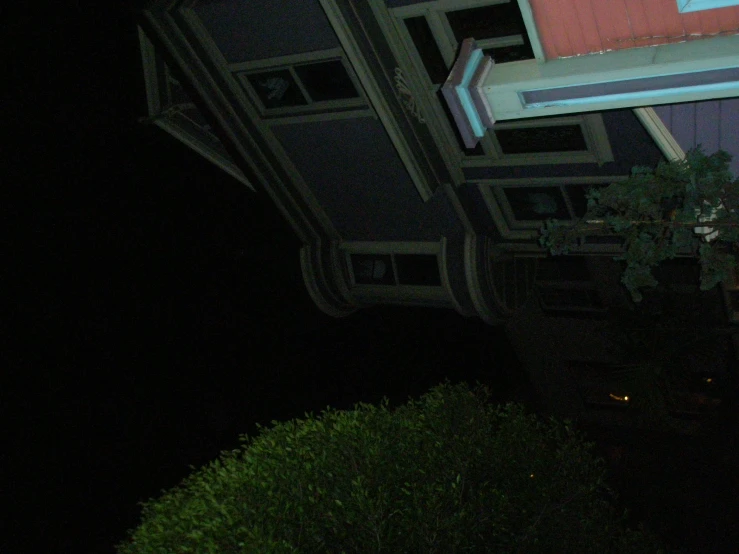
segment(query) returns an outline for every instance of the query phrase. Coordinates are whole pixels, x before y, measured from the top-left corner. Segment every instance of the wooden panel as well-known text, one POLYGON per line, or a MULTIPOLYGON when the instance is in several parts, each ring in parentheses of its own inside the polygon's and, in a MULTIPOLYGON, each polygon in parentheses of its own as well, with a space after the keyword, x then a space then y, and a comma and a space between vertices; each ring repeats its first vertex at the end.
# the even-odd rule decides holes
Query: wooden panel
POLYGON ((719 146, 734 156, 730 167, 735 178, 739 178, 739 98, 720 100, 719 120, 720 124, 719 131, 719 146))
POLYGON ((695 146, 695 103, 688 103, 686 104, 679 104, 673 105, 672 118, 672 133, 676 141, 686 150, 695 146))
POLYGON ((720 101, 709 101, 705 102, 696 103, 695 108, 695 135, 694 133, 695 144, 702 144, 705 152, 710 153, 717 151, 719 147, 720 101))
POLYGON ((713 153, 720 149, 727 151, 733 157, 730 167, 735 177, 739 176, 739 98, 731 99, 715 100, 693 103, 655 106, 655 111, 683 150, 687 151, 701 143, 707 155, 713 153))
POLYGON ((682 14, 678 12, 675 0, 530 0, 537 27, 547 59, 565 57, 713 37, 722 34, 739 34, 739 7, 730 7, 682 14))

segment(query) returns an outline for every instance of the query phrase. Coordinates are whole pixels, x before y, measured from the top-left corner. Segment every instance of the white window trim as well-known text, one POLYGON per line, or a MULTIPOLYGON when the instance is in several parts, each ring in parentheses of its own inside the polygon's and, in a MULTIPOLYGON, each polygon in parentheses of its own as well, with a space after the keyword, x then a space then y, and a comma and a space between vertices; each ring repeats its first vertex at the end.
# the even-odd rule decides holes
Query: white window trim
POLYGON ((493 131, 487 133, 481 142, 485 156, 465 156, 462 162, 462 167, 481 167, 519 165, 590 163, 596 163, 600 165, 614 161, 614 158, 603 119, 600 114, 584 114, 579 115, 541 120, 534 119, 523 121, 497 123, 493 131), (536 127, 574 125, 580 125, 586 145, 586 150, 580 151, 549 152, 526 154, 504 154, 493 132, 497 129, 525 128, 536 127))
MULTIPOLYGON (((439 45, 446 62, 450 68, 453 63, 454 53, 459 46, 456 41, 447 20, 443 15, 444 12, 476 8, 497 4, 508 3, 508 0, 435 0, 437 1, 423 2, 389 9, 395 20, 418 16, 426 16, 432 31, 436 33, 443 31, 448 41, 445 45, 439 45)), ((544 61, 545 57, 529 0, 510 0, 518 3, 533 52, 536 60, 544 61)), ((488 41, 481 41, 480 44, 484 44, 488 41)), ((491 45, 485 45, 486 49, 491 45)))
POLYGON ((265 122, 286 123, 296 123, 310 121, 319 121, 352 117, 361 117, 374 116, 359 81, 341 48, 324 50, 247 62, 228 64, 228 69, 245 90, 247 95, 265 122), (297 65, 324 61, 340 61, 359 96, 357 98, 323 101, 312 101, 293 68, 297 65), (308 105, 277 108, 266 108, 247 77, 252 74, 271 70, 285 70, 289 71, 297 86, 309 102, 308 105))
MULTIPOLYGON (((486 206, 494 221, 499 232, 505 239, 514 240, 538 240, 542 221, 533 221, 517 222, 501 188, 510 186, 527 187, 559 186, 585 184, 608 184, 618 181, 628 179, 628 176, 579 176, 577 177, 562 177, 507 179, 482 179, 469 181, 477 184, 486 206)), ((589 245, 580 247, 583 251, 604 252, 617 252, 621 249, 615 245, 589 245)), ((566 194, 563 194, 568 210, 573 214, 573 209, 570 201, 566 194)))
MULTIPOLYGON (((222 169, 227 173, 250 189, 255 190, 253 185, 225 151, 214 147, 213 142, 221 143, 220 139, 209 129, 204 128, 181 111, 169 117, 163 117, 154 120, 154 124, 222 169)), ((163 112, 165 106, 174 97, 170 86, 176 81, 171 75, 168 67, 165 63, 158 65, 155 47, 139 26, 138 32, 144 72, 148 111, 150 117, 155 118, 163 112), (160 86, 160 78, 164 85, 164 91, 160 86), (165 75, 158 74, 163 70, 165 75)))
POLYGON ((338 246, 343 253, 349 277, 349 287, 353 296, 360 302, 384 303, 413 306, 426 306, 449 307, 461 310, 451 290, 446 261, 446 238, 442 238, 439 242, 387 241, 345 241, 338 246), (392 260, 394 273, 397 277, 397 270, 395 266, 395 254, 417 254, 436 255, 441 285, 435 286, 411 285, 369 285, 356 283, 351 262, 351 254, 366 254, 389 255, 392 260))
POLYGON ((677 0, 678 11, 681 13, 686 13, 705 10, 716 9, 726 7, 739 5, 739 0, 677 0))

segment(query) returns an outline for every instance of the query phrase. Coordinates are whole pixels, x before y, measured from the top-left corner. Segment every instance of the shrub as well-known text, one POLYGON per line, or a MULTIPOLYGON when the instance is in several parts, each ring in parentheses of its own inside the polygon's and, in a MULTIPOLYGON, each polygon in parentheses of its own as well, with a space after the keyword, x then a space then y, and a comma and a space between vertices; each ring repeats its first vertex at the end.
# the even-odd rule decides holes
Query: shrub
POLYGON ((491 406, 486 388, 444 384, 433 389, 420 399, 390 411, 386 400, 378 406, 359 404, 351 411, 326 410, 320 416, 280 423, 261 430, 256 438, 242 437, 243 445, 189 476, 179 486, 144 504, 141 523, 118 548, 118 553, 201 552, 309 553, 326 552, 441 552, 656 552, 655 544, 644 532, 625 530, 623 519, 605 499, 604 464, 592 455, 592 446, 566 422, 544 421, 526 413, 520 405, 491 406))

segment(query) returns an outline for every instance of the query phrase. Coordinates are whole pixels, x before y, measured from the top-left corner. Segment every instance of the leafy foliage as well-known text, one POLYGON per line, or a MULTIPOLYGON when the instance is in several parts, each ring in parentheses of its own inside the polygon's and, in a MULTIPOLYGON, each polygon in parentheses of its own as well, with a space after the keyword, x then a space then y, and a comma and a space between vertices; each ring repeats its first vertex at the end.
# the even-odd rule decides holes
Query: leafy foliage
POLYGON ((684 253, 699 257, 701 265, 701 290, 708 290, 728 277, 736 262, 739 240, 739 179, 733 179, 728 167, 731 156, 722 150, 707 157, 700 148, 688 152, 685 160, 661 164, 655 169, 635 167, 630 178, 601 189, 591 189, 588 193, 587 213, 574 224, 557 220, 547 220, 541 231, 540 243, 554 255, 565 254, 589 235, 615 235, 624 239, 624 252, 614 259, 625 261, 626 265, 622 280, 636 302, 642 299, 641 288, 655 286, 657 282, 652 274, 652 269, 663 261, 684 253))
POLYGON ((593 456, 591 445, 566 422, 542 421, 525 413, 521 405, 492 406, 485 388, 442 384, 417 400, 390 412, 386 400, 378 406, 359 404, 351 411, 326 410, 320 417, 277 423, 254 438, 243 437, 243 445, 189 476, 177 487, 144 504, 142 522, 118 548, 119 553, 189 552, 440 552, 657 552, 654 540, 643 531, 626 530, 623 519, 605 499, 604 465, 593 456))

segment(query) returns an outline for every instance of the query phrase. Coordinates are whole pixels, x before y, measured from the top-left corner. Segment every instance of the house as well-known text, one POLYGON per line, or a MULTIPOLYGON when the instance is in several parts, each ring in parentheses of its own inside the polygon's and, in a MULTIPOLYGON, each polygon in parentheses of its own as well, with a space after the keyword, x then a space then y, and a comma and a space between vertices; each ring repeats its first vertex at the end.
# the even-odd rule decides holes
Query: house
MULTIPOLYGON (((574 260, 550 260, 538 244, 538 229, 546 218, 573 220, 584 213, 586 188, 627 178, 633 165, 653 166, 663 159, 675 159, 697 142, 739 155, 739 3, 728 0, 654 0, 647 3, 598 0, 298 0, 283 2, 232 0, 154 0, 143 14, 140 37, 149 111, 148 118, 250 188, 267 193, 303 242, 299 254, 305 285, 319 309, 338 318, 369 305, 383 304, 442 307, 495 324, 509 324, 513 339, 523 341, 520 321, 546 326, 548 317, 583 322, 568 315, 597 314, 630 303, 609 264, 619 245, 601 239, 583 242, 574 260), (441 90, 467 37, 496 62, 480 83, 495 124, 470 148, 441 90)), ((735 283, 721 294, 734 321, 738 311, 735 283)), ((538 368, 542 360, 525 361, 538 368)))

